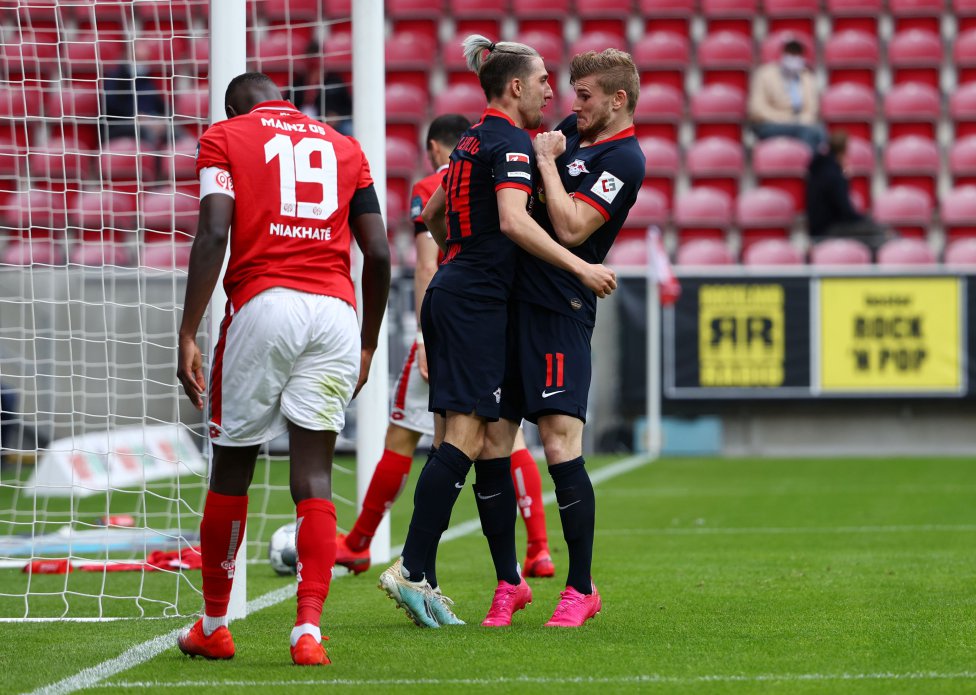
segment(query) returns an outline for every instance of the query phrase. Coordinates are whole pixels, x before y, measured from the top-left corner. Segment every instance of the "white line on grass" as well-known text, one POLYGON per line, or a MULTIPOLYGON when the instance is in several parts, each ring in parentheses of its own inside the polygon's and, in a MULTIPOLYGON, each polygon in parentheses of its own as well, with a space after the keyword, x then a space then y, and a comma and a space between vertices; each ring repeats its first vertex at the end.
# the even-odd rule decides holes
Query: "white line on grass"
POLYGON ((113 688, 145 688, 194 689, 211 686, 220 687, 263 688, 306 686, 334 686, 339 685, 368 687, 426 685, 567 684, 655 684, 688 685, 710 683, 814 682, 853 681, 916 681, 939 680, 976 680, 976 672, 965 671, 956 673, 922 672, 894 673, 890 672, 824 674, 826 673, 741 675, 735 674, 723 674, 692 676, 671 676, 659 674, 644 674, 614 677, 537 677, 529 676, 486 678, 374 679, 340 679, 265 681, 186 681, 180 682, 150 681, 122 682, 105 684, 100 687, 113 688))
POLYGON ((976 532, 976 525, 970 524, 947 525, 931 524, 927 525, 893 525, 830 527, 747 527, 735 528, 709 527, 653 528, 597 530, 597 535, 739 535, 757 534, 764 535, 814 534, 859 534, 882 533, 943 532, 976 532))
MULTIPOLYGON (((133 647, 118 656, 57 682, 33 691, 30 695, 63 695, 93 686, 110 677, 146 662, 174 645, 176 637, 183 628, 182 627, 133 647)), ((634 470, 652 461, 645 455, 636 455, 597 469, 590 476, 594 485, 634 470)), ((247 603, 247 615, 249 615, 293 597, 297 589, 294 584, 267 593, 247 603)), ((473 519, 449 528, 443 535, 442 542, 452 540, 473 533, 480 528, 480 520, 473 519)), ((551 493, 543 497, 544 504, 550 504, 556 498, 551 493)), ((391 549, 395 556, 403 549, 401 545, 391 549)), ((160 684, 156 687, 162 687, 167 684, 160 684)))

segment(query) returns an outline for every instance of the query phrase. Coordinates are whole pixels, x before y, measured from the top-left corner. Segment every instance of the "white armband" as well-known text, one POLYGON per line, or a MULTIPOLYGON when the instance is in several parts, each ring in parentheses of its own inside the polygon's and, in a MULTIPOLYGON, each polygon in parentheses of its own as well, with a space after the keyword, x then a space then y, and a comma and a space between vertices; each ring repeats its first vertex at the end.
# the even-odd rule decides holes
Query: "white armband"
POLYGON ((227 171, 218 167, 206 167, 200 170, 200 198, 201 200, 208 195, 215 193, 220 193, 235 198, 233 181, 230 173, 227 171))

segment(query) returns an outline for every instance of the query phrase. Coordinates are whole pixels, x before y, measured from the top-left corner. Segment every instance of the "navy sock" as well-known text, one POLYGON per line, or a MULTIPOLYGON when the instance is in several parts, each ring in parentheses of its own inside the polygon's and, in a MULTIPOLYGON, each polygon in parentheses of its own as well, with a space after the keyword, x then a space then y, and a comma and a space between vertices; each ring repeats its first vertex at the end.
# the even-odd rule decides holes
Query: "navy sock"
POLYGON ((555 492, 563 529, 564 538, 567 544, 569 557, 569 569, 567 583, 581 593, 592 594, 591 572, 595 519, 595 497, 591 482, 585 468, 583 456, 575 459, 554 465, 548 468, 555 485, 555 492))
MULTIPOLYGON (((446 529, 446 526, 433 544, 428 552, 424 568, 424 573, 425 577, 432 588, 437 588, 438 584, 436 573, 436 559, 440 537, 446 529)), ((429 452, 429 456, 433 456, 438 448, 432 445, 429 452)))
POLYGON ((516 585, 521 582, 518 570, 515 542, 515 532, 517 513, 517 499, 510 471, 511 462, 509 457, 475 461, 476 481, 474 487, 476 502, 484 535, 486 536, 498 579, 516 585))
POLYGON ((418 480, 414 497, 414 509, 402 555, 403 565, 412 581, 418 581, 426 574, 426 563, 431 552, 436 553, 436 546, 443 531, 448 526, 452 510, 472 463, 464 453, 445 441, 429 458, 418 480))

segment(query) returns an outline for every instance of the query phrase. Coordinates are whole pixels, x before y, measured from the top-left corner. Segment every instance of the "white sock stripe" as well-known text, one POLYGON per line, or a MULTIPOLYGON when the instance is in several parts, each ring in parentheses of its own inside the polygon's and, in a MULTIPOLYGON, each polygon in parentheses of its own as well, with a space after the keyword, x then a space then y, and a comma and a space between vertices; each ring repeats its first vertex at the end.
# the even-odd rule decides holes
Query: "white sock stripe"
POLYGON ((240 538, 241 526, 241 520, 233 520, 231 527, 231 534, 227 551, 226 560, 229 562, 233 562, 236 555, 237 545, 240 538))
POLYGON ((518 493, 519 497, 527 497, 527 490, 525 484, 524 478, 524 474, 521 467, 514 469, 516 486, 518 493))

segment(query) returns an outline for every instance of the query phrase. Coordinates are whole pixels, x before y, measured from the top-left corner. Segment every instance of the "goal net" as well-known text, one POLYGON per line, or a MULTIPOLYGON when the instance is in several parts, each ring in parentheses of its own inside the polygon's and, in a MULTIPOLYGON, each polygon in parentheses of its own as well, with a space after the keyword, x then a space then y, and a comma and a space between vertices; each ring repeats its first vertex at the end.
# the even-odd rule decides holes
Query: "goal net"
MULTIPOLYGON (((194 162, 197 139, 209 121, 209 2, 202 0, 152 1, 24 0, 0 3, 0 390, 2 396, 0 446, 0 619, 100 618, 189 615, 201 610, 198 531, 207 485, 208 444, 203 419, 181 392, 175 377, 176 341, 198 201, 194 162)), ((350 17, 324 3, 295 0, 260 0, 247 3, 247 68, 268 72, 300 108, 346 130, 350 127, 350 17)), ((275 529, 295 518, 288 488, 287 443, 278 441, 263 450, 251 490, 246 556, 253 572, 271 576, 266 543, 275 529)), ((334 488, 341 526, 351 524, 355 511, 355 466, 337 462, 334 488)), ((201 325, 200 348, 210 355, 209 316, 201 325)))

